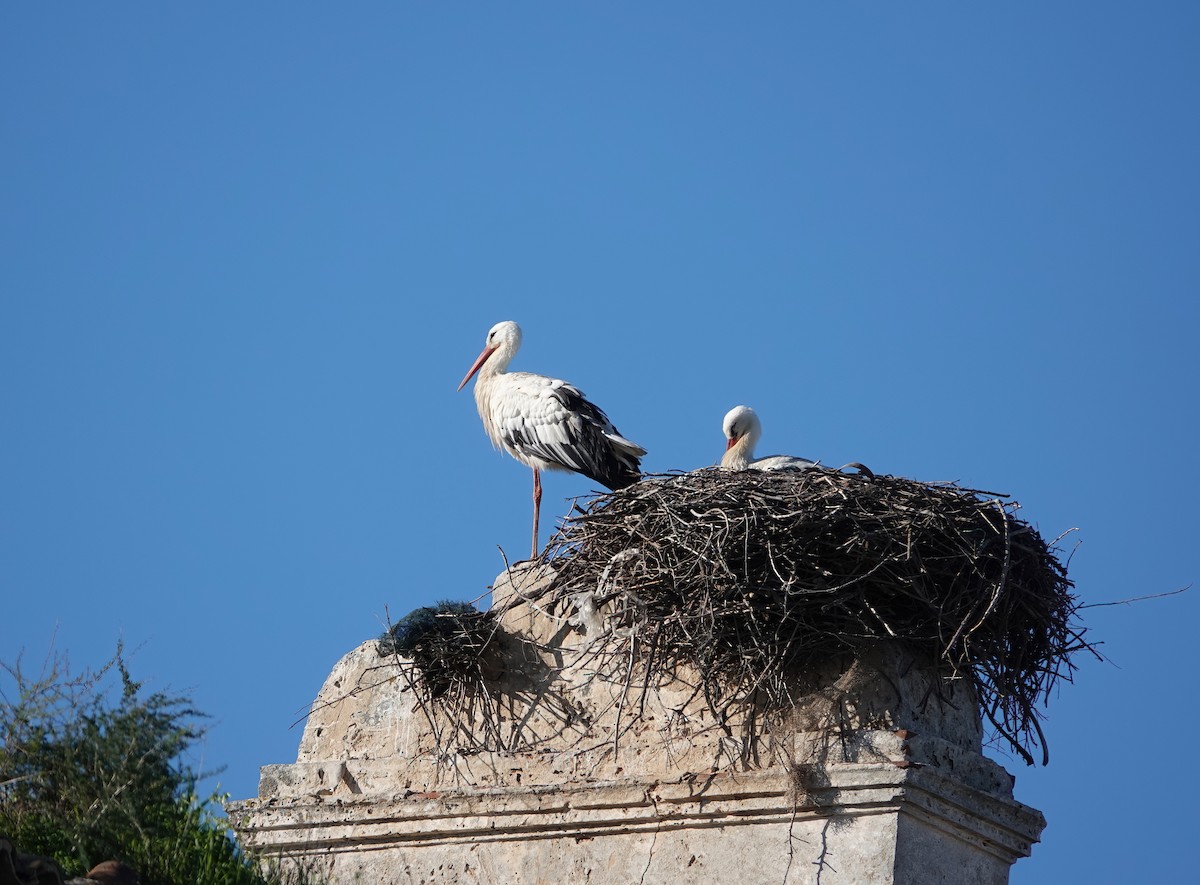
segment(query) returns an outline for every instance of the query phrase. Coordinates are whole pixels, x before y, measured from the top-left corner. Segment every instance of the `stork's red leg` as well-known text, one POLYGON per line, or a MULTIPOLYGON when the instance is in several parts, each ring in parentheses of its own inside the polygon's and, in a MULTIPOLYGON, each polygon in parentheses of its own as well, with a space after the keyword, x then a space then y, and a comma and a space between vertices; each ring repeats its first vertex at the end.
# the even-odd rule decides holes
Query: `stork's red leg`
POLYGON ((533 467, 533 476, 534 480, 533 495, 534 507, 533 520, 532 554, 531 559, 536 559, 539 551, 538 539, 539 531, 539 525, 540 503, 542 495, 542 489, 540 479, 540 472, 537 467, 533 467))

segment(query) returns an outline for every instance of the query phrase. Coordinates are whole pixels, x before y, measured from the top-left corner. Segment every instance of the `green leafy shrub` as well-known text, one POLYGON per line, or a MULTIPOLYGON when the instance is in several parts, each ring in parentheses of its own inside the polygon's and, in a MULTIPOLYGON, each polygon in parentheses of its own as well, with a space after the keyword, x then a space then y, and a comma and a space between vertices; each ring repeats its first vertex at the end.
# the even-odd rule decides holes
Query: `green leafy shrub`
POLYGON ((23 852, 51 857, 70 873, 82 874, 100 861, 118 858, 137 870, 142 885, 263 885, 268 882, 231 840, 218 793, 203 798, 196 793, 197 781, 212 774, 196 772, 184 761, 189 748, 204 736, 203 717, 186 696, 147 691, 130 676, 120 644, 114 656, 98 670, 72 674, 65 656, 52 655, 37 676, 26 675, 18 661, 0 664, 0 829, 23 852), (120 677, 119 697, 111 698, 113 677, 120 677))

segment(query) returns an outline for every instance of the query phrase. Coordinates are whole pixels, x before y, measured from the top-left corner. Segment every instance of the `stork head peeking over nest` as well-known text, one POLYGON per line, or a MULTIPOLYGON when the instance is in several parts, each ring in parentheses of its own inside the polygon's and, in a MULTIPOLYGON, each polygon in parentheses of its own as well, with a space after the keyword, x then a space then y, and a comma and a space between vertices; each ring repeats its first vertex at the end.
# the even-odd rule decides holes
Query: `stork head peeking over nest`
POLYGON ((761 470, 795 469, 800 470, 815 466, 817 462, 795 456, 777 455, 754 460, 754 449, 762 433, 761 423, 754 410, 744 405, 739 405, 730 410, 723 419, 723 431, 727 440, 726 450, 721 459, 720 466, 725 469, 734 470, 756 469, 761 470))

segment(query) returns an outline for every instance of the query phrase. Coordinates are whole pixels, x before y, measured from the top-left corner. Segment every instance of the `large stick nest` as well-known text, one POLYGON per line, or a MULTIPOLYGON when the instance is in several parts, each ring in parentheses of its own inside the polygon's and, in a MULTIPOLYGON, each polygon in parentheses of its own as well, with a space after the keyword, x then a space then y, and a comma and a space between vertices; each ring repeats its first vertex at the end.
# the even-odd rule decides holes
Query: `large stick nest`
POLYGON ((683 662, 700 674, 706 694, 714 704, 753 702, 779 711, 794 703, 798 675, 838 656, 855 655, 883 640, 901 640, 950 675, 970 679, 989 723, 1027 763, 1040 746, 1043 764, 1048 760, 1039 710, 1060 678, 1071 679, 1073 653, 1089 647, 1076 620, 1079 606, 1056 549, 1014 514, 1019 505, 988 493, 885 476, 871 478, 822 469, 770 472, 709 470, 653 477, 626 489, 590 499, 566 523, 545 554, 558 572, 550 593, 562 601, 590 592, 592 602, 634 635, 649 667, 664 671, 683 662))

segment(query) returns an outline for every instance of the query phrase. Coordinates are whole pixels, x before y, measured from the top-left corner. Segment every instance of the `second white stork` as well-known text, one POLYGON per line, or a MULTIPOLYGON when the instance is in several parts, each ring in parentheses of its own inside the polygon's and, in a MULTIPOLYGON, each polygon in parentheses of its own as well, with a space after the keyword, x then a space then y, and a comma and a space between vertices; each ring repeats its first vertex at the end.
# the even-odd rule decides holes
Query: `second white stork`
POLYGON ((459 391, 478 373, 473 394, 486 432, 494 445, 533 469, 533 558, 538 555, 538 531, 541 495, 540 470, 565 470, 579 473, 615 491, 639 480, 640 459, 647 451, 621 435, 603 411, 585 398, 581 391, 565 381, 531 373, 505 371, 522 343, 522 331, 515 321, 503 321, 489 329, 484 348, 458 387, 459 391))
POLYGON ((727 440, 726 450, 721 459, 721 468, 733 470, 744 470, 748 469, 767 470, 789 469, 800 470, 815 466, 817 462, 793 456, 777 455, 754 459, 754 449, 762 433, 762 428, 757 414, 749 406, 739 405, 730 410, 724 417, 723 430, 727 440))

